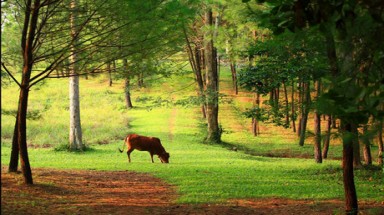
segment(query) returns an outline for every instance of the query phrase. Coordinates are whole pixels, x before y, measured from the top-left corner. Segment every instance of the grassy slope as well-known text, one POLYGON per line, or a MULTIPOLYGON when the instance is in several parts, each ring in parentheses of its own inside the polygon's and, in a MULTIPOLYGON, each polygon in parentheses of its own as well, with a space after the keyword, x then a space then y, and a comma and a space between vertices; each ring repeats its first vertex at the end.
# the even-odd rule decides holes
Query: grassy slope
MULTIPOLYGON (((48 167, 66 169, 127 170, 151 173, 176 186, 181 195, 178 201, 186 203, 218 202, 233 198, 250 198, 271 197, 324 199, 331 198, 343 199, 340 162, 334 160, 326 161, 320 165, 314 163, 312 159, 282 158, 273 158, 247 155, 241 151, 235 152, 220 146, 201 144, 205 133, 202 129, 200 115, 197 107, 162 107, 146 108, 148 104, 134 102, 137 107, 131 110, 125 110, 121 82, 116 83, 110 88, 99 78, 81 81, 81 104, 82 124, 86 143, 92 146, 92 150, 82 153, 57 152, 51 148, 68 142, 68 111, 67 80, 51 80, 38 90, 31 93, 30 110, 43 110, 46 105, 51 107, 42 114, 42 119, 34 121, 28 120, 28 143, 35 146, 29 148, 31 167, 48 167), (132 152, 132 163, 128 164, 126 154, 118 153, 117 148, 122 146, 124 136, 131 132, 160 137, 165 148, 171 153, 170 165, 162 165, 157 158, 153 165, 147 152, 132 152), (44 145, 52 147, 47 148, 35 147, 44 145)), ((271 136, 251 137, 247 129, 246 120, 232 111, 234 106, 242 108, 243 103, 238 101, 233 104, 221 104, 220 122, 227 132, 222 137, 226 143, 245 147, 252 152, 278 153, 280 149, 298 150, 301 154, 312 152, 311 145, 298 149, 293 137, 285 135, 276 135, 283 133, 281 129, 267 126, 271 136)), ((169 99, 195 94, 192 87, 182 88, 194 81, 189 77, 178 77, 168 84, 160 82, 154 83, 152 88, 136 89, 133 93, 134 98, 148 96, 160 96, 169 99)), ((384 189, 382 172, 361 171, 356 172, 356 182, 359 199, 383 201, 382 193, 384 189)), ((1 159, 3 165, 9 162, 10 145, 14 121, 13 116, 2 116, 2 130, 1 159)), ((2 91, 2 108, 10 109, 15 107, 17 90, 8 88, 2 91)), ((230 77, 224 73, 225 81, 230 77)), ((221 87, 226 89, 226 82, 221 87)))

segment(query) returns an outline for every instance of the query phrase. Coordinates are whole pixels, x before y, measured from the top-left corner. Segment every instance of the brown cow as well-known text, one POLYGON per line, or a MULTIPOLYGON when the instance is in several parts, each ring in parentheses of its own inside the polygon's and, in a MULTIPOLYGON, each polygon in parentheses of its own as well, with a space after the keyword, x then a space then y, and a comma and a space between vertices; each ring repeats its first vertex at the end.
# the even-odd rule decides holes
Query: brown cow
POLYGON ((131 162, 130 155, 131 152, 135 149, 141 151, 147 151, 149 152, 151 157, 152 163, 154 163, 153 156, 154 155, 158 155, 158 156, 162 163, 169 163, 169 159, 170 155, 165 150, 161 143, 159 138, 142 136, 135 134, 129 134, 125 139, 123 147, 123 150, 118 150, 122 153, 124 150, 125 145, 127 145, 128 149, 127 148, 128 161, 131 162))

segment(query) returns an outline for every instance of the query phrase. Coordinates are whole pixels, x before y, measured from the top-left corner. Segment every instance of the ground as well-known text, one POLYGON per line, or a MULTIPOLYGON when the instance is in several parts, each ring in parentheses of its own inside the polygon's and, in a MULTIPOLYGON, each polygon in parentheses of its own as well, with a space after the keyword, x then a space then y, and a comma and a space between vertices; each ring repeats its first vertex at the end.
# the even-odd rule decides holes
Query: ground
MULTIPOLYGON (((203 214, 223 214, 234 215, 266 214, 270 215, 277 214, 328 214, 343 213, 344 203, 340 200, 317 201, 309 200, 293 200, 276 198, 266 199, 253 199, 233 200, 220 204, 180 204, 176 203, 178 195, 174 187, 148 174, 138 173, 127 171, 97 171, 42 169, 33 169, 34 179, 34 185, 27 186, 23 185, 23 179, 21 173, 7 173, 7 169, 3 167, 1 173, 1 214, 119 214, 137 214, 142 215, 149 214, 153 215, 162 214, 166 215, 175 214, 194 214, 198 215, 203 214)), ((384 203, 360 202, 361 214, 384 214, 384 203)))

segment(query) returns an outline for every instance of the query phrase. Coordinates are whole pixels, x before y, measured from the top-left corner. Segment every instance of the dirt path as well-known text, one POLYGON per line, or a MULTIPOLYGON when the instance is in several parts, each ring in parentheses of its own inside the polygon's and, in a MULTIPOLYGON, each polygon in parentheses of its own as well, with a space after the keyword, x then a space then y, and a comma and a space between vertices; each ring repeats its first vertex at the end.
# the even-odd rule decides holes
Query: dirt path
MULTIPOLYGON (((189 205, 176 203, 177 196, 175 188, 147 174, 124 171, 116 171, 112 172, 96 171, 40 169, 33 169, 35 185, 29 186, 22 185, 22 174, 9 174, 3 166, 1 174, 1 214, 109 214, 137 214, 142 215, 149 214, 153 215, 158 214, 199 214, 227 214, 232 215, 239 214, 243 215, 260 214, 332 214, 343 211, 343 201, 332 201, 318 202, 307 200, 267 199, 243 200, 235 200, 222 204, 203 204, 189 205)), ((384 214, 384 205, 379 203, 366 203, 360 203, 363 214, 384 214)))

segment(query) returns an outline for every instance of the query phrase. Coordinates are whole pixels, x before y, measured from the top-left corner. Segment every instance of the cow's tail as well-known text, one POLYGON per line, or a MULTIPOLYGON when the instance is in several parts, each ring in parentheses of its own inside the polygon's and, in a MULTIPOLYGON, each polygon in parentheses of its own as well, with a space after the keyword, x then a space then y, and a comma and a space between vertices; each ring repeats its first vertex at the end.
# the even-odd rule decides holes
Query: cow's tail
POLYGON ((127 144, 129 138, 129 134, 124 140, 123 147, 122 151, 119 147, 118 149, 120 152, 121 154, 123 152, 126 144, 127 144))

